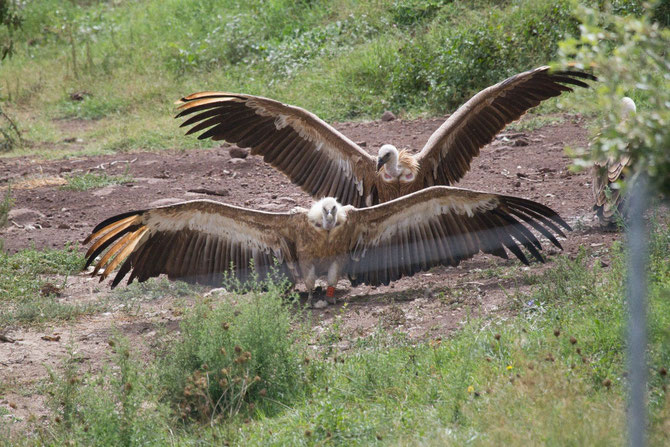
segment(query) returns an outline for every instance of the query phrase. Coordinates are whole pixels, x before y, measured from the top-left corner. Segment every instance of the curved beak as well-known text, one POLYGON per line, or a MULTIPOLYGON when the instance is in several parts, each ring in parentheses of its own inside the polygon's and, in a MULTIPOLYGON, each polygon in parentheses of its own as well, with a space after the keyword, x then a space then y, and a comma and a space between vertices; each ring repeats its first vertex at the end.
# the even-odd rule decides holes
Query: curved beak
POLYGON ((378 173, 382 167, 383 167, 386 162, 387 161, 382 158, 378 158, 377 160, 377 164, 376 169, 378 173))

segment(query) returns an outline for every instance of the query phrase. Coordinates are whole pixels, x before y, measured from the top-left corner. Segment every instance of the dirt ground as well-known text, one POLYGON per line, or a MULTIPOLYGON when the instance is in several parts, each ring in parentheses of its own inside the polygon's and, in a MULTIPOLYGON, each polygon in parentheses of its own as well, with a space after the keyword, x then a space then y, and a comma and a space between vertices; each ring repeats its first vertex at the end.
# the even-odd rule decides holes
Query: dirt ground
MULTIPOLYGON (((261 210, 282 211, 312 203, 310 198, 278 172, 263 163, 260 157, 230 158, 228 145, 209 150, 142 152, 46 161, 32 158, 0 158, 0 188, 12 182, 15 201, 8 227, 0 231, 5 250, 12 252, 28 247, 61 248, 68 243, 82 241, 97 223, 113 214, 178 201, 205 198, 261 210), (111 175, 131 175, 132 183, 84 191, 61 190, 65 177, 88 172, 105 172, 111 175)), ((455 268, 438 268, 396 282, 387 287, 350 286, 345 279, 338 284, 338 305, 312 311, 315 337, 327 330, 334 318, 340 318, 343 336, 339 348, 346 350, 354 337, 368 334, 380 326, 405 333, 416 339, 444 337, 472 316, 487 315, 503 319, 512 312, 511 296, 517 289, 528 290, 519 279, 522 275, 547 269, 558 252, 545 240, 543 245, 549 262, 524 267, 520 262, 479 255, 455 268)), ((116 330, 137 342, 138 349, 149 351, 160 327, 177 330, 181 312, 173 298, 160 298, 140 302, 133 310, 116 299, 107 311, 66 323, 48 324, 44 326, 0 328, 0 333, 15 339, 15 343, 0 343, 0 404, 0 421, 22 424, 30 415, 45 418, 44 398, 39 392, 39 386, 47 377, 47 368, 59 366, 69 346, 73 346, 85 369, 97 370, 110 353, 108 338, 116 330), (48 341, 41 337, 55 335, 58 341, 48 341)), ((564 146, 585 146, 588 138, 585 123, 580 118, 568 117, 561 123, 526 132, 504 132, 475 159, 471 170, 458 186, 514 195, 539 201, 555 209, 575 229, 562 244, 570 257, 583 245, 606 259, 606 248, 621 235, 600 231, 592 211, 591 181, 588 173, 569 174, 570 159, 564 155, 564 146)), ((335 123, 336 128, 374 154, 384 142, 418 151, 444 118, 424 120, 353 123, 335 123)), ((83 273, 68 278, 59 300, 70 303, 102 301, 110 294, 108 282, 101 284, 83 273)), ((77 139, 76 125, 72 125, 72 139, 77 139)), ((226 299, 226 295, 214 295, 214 299, 226 299)))

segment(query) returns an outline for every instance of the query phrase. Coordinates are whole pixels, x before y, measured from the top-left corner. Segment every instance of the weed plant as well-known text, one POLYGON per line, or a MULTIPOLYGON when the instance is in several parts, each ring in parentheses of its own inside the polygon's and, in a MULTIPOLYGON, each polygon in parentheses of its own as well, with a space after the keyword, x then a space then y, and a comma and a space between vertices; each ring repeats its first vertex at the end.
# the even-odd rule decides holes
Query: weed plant
POLYGON ((104 307, 104 303, 72 304, 58 299, 59 290, 64 286, 69 275, 79 273, 84 263, 82 255, 73 247, 67 247, 63 250, 50 250, 38 251, 34 249, 25 249, 13 255, 0 250, 0 327, 6 328, 17 325, 50 321, 71 319, 77 316, 98 311, 104 307))
POLYGON ((89 172, 84 174, 71 176, 67 178, 67 183, 60 188, 75 191, 83 191, 100 188, 111 185, 118 185, 132 182, 133 181, 132 177, 127 174, 119 175, 110 175, 106 173, 99 173, 89 172))

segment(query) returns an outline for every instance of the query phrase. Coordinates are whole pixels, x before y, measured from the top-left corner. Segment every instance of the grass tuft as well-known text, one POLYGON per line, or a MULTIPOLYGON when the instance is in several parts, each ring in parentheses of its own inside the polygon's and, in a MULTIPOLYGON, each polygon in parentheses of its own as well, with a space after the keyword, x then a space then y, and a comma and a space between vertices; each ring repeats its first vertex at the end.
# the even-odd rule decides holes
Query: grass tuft
POLYGON ((80 271, 84 263, 82 255, 73 246, 62 250, 49 250, 39 251, 32 249, 23 250, 15 254, 0 252, 0 326, 7 327, 23 324, 33 324, 56 320, 68 320, 83 314, 95 313, 103 307, 102 303, 73 304, 60 300, 54 291, 62 289, 69 275, 80 271))
POLYGON ((105 173, 94 173, 90 172, 80 175, 71 176, 67 178, 67 183, 60 188, 63 189, 77 191, 82 191, 100 188, 111 185, 118 185, 132 182, 133 180, 131 176, 125 174, 123 175, 109 175, 105 173))

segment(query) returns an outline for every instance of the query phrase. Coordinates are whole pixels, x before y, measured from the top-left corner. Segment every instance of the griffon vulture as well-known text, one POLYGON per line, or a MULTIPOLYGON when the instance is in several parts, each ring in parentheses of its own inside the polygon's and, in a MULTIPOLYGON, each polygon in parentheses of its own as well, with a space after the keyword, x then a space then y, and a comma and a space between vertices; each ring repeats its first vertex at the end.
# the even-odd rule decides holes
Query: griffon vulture
POLYGON ((290 212, 276 213, 257 211, 206 200, 198 200, 117 215, 100 223, 83 243, 97 239, 86 253, 87 267, 100 256, 92 275, 102 270, 101 280, 105 279, 117 266, 121 266, 111 285, 115 287, 129 271, 128 284, 136 278, 141 282, 160 274, 167 274, 168 278, 215 285, 221 284, 223 272, 230 271, 243 283, 254 270, 262 279, 274 268, 294 282, 302 279, 309 293, 309 304, 318 277, 326 276, 328 284, 327 297, 332 297, 338 279, 346 274, 354 285, 361 283, 380 285, 440 265, 456 266, 462 260, 470 258, 480 251, 508 259, 507 249, 523 262, 529 263, 522 246, 536 259, 544 261, 539 251, 543 248, 530 229, 534 229, 560 248, 560 244, 554 234, 564 236, 562 229, 571 229, 551 208, 530 200, 451 187, 432 187, 376 206, 358 209, 351 206, 342 206, 333 198, 320 199, 310 209, 296 208, 290 212))
POLYGON ((579 71, 551 71, 547 65, 511 77, 478 93, 458 109, 434 132, 420 152, 414 156, 389 144, 381 147, 376 158, 366 152, 348 138, 307 110, 262 97, 236 93, 202 92, 191 94, 178 101, 180 111, 177 118, 193 114, 180 126, 192 126, 186 135, 202 131, 198 139, 224 140, 242 147, 250 147, 252 154, 262 155, 265 161, 288 176, 291 181, 316 198, 331 196, 344 205, 352 205, 359 208, 385 202, 433 185, 455 185, 469 169, 472 160, 507 124, 520 118, 526 111, 547 99, 572 90, 571 86, 589 87, 583 80, 595 80, 593 75, 579 71))
MULTIPOLYGON (((614 185, 618 180, 623 179, 625 169, 630 163, 630 156, 627 153, 617 160, 610 156, 606 162, 595 162, 593 172, 593 191, 595 202, 594 209, 602 227, 611 227, 616 225, 615 215, 618 213, 623 216, 625 207, 624 200, 619 187, 614 185)), ((628 97, 624 97, 621 102, 622 112, 622 119, 626 120, 631 113, 636 113, 636 106, 633 100, 628 97)))

